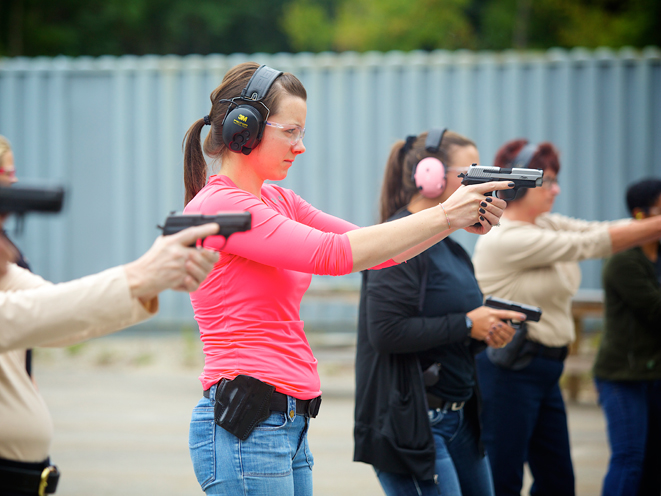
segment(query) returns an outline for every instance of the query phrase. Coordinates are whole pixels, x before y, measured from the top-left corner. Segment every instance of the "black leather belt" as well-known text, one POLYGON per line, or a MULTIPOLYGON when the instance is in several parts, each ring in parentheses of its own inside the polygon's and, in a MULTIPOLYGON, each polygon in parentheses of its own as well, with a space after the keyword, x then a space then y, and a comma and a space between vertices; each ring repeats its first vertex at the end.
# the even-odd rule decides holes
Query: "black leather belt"
POLYGON ((448 404, 451 410, 456 411, 461 409, 465 406, 465 402, 453 402, 447 401, 431 393, 427 392, 426 394, 427 398, 428 406, 431 409, 444 409, 448 404))
MULTIPOLYGON (((313 418, 317 417, 321 402, 321 396, 320 396, 307 400, 296 399, 296 414, 303 415, 313 418)), ((287 413, 288 405, 287 395, 274 391, 272 394, 271 398, 270 411, 283 412, 287 413)), ((210 399, 210 389, 208 389, 203 391, 203 396, 208 399, 210 399)))
POLYGON ((568 346, 558 347, 550 347, 543 345, 539 343, 534 343, 537 347, 537 355, 546 358, 559 361, 564 361, 568 354, 568 346))
POLYGON ((1 494, 24 494, 27 496, 33 495, 42 496, 55 493, 60 476, 58 469, 48 461, 43 463, 26 463, 9 460, 0 459, 0 483, 1 494))

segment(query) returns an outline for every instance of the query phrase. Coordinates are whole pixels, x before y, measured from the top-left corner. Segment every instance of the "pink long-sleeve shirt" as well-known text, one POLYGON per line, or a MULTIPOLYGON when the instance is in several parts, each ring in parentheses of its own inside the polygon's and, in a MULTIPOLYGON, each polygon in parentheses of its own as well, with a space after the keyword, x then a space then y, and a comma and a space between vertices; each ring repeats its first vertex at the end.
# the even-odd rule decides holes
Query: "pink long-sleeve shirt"
MULTIPOLYGON (((311 281, 311 274, 326 275, 341 275, 351 273, 353 266, 352 252, 346 232, 357 229, 355 225, 317 210, 290 190, 271 184, 264 184, 261 189, 261 200, 252 194, 238 188, 228 176, 217 175, 210 178, 208 183, 185 208, 184 213, 212 214, 233 211, 249 211, 252 216, 252 230, 231 235, 227 242, 221 236, 209 237, 203 245, 207 248, 221 250, 219 261, 199 289, 190 296, 204 346, 205 366, 200 378, 205 390, 223 378, 232 379, 240 374, 249 375, 275 386, 277 391, 302 399, 310 399, 321 394, 316 360, 309 346, 299 314, 301 300, 311 281)), ((374 268, 395 265, 391 260, 374 268)))

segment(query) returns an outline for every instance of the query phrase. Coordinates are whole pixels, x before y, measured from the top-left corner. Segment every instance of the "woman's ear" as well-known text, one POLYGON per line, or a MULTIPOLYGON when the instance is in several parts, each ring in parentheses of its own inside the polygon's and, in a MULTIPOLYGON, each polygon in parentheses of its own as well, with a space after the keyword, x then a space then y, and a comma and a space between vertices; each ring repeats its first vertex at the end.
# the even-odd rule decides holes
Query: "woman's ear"
POLYGON ((639 208, 635 208, 633 211, 633 215, 635 219, 640 220, 644 219, 646 216, 643 210, 639 208))

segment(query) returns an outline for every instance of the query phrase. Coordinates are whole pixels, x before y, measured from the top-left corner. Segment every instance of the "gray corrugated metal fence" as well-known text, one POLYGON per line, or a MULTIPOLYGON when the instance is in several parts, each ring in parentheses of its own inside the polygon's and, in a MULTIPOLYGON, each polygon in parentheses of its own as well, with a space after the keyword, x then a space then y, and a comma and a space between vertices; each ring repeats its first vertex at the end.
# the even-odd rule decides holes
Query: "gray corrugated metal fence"
MULTIPOLYGON (((131 260, 145 251, 158 233, 155 227, 172 210, 181 210, 183 197, 181 140, 190 123, 208 113, 210 92, 218 85, 227 69, 241 61, 254 60, 298 75, 309 91, 306 148, 283 184, 319 208, 364 226, 375 222, 382 171, 392 142, 435 126, 447 126, 477 141, 483 164, 489 164, 501 143, 517 137, 554 142, 562 152, 561 193, 556 211, 587 219, 614 219, 625 215, 623 195, 627 183, 648 175, 661 176, 661 51, 652 47, 645 50, 552 50, 542 53, 413 52, 318 54, 246 54, 198 56, 0 59, 0 133, 12 140, 19 177, 48 179, 68 185, 67 212, 54 218, 31 217, 19 242, 29 256, 37 272, 54 281, 68 280, 131 260)), ((192 315, 187 296, 169 293, 163 298, 159 321, 189 321, 192 315)), ((584 263, 584 288, 599 288, 599 262, 584 263)), ((311 321, 353 317, 312 305, 307 316, 311 321)), ((314 285, 357 285, 357 276, 334 279, 317 278, 314 285)), ((457 238, 471 251, 475 238, 460 232, 457 238)))

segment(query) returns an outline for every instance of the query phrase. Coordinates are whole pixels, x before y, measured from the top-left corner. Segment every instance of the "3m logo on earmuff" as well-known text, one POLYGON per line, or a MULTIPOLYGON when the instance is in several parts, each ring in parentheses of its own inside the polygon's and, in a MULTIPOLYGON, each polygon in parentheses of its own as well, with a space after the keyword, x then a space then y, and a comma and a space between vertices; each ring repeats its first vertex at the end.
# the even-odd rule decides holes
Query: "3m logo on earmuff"
POLYGON ((247 117, 241 114, 239 114, 238 119, 244 122, 247 122, 247 117))

